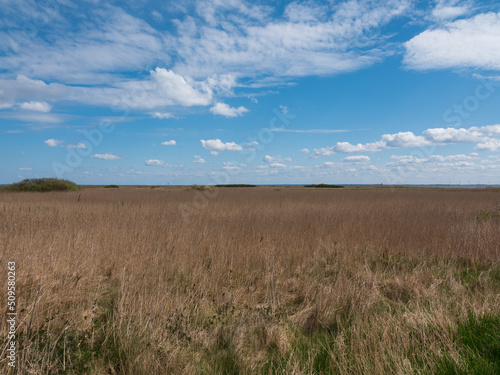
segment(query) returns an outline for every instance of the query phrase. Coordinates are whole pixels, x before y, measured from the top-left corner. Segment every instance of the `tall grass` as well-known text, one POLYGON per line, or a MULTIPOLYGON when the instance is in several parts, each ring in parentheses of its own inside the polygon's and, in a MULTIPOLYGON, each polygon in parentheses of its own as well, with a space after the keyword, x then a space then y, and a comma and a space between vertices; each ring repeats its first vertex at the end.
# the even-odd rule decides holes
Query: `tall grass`
MULTIPOLYGON (((19 312, 17 372, 32 374, 318 374, 322 373, 355 374, 479 373, 495 370, 499 359, 498 340, 488 344, 487 338, 499 333, 500 291, 500 232, 498 219, 477 219, 478 213, 499 209, 500 191, 459 190, 329 189, 221 189, 202 211, 185 222, 178 209, 180 203, 190 204, 199 192, 175 187, 162 190, 124 187, 113 191, 99 188, 61 194, 0 193, 0 261, 6 281, 6 262, 16 260, 19 312)), ((6 344, 5 323, 0 338, 2 350, 6 344)), ((1 306, 6 306, 6 291, 1 293, 1 306)), ((5 363, 0 363, 2 373, 10 373, 5 363)))

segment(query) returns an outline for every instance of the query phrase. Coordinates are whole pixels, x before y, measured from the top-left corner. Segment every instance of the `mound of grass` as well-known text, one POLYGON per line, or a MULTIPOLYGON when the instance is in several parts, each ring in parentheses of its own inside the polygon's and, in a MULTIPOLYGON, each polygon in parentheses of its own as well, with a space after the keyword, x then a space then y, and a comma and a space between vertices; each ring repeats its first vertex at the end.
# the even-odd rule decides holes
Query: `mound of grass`
POLYGON ((199 190, 197 191, 211 190, 211 187, 207 185, 193 185, 189 187, 185 190, 199 190))
POLYGON ((341 188, 345 187, 340 185, 322 184, 313 184, 309 185, 304 185, 304 187, 309 188, 341 188))
POLYGON ((214 186, 218 187, 256 187, 256 185, 248 184, 221 184, 217 185, 214 186))
POLYGON ((117 185, 111 184, 113 185, 107 185, 103 187, 105 188, 119 188, 119 186, 117 185))
POLYGON ((68 180, 53 178, 41 178, 37 179, 26 179, 22 181, 6 186, 2 188, 3 191, 22 192, 39 192, 62 191, 77 191, 82 189, 78 185, 68 180))

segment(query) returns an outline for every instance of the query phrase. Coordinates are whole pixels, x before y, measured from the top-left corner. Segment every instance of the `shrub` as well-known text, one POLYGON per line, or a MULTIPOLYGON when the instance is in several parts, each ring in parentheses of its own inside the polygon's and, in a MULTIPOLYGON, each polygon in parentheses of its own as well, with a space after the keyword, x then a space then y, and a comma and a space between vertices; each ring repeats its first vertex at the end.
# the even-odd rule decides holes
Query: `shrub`
POLYGON ((113 185, 107 185, 103 187, 105 188, 119 188, 119 186, 117 185, 111 184, 113 185))
POLYGON ((339 185, 321 184, 313 184, 309 185, 304 185, 304 187, 309 188, 343 188, 344 186, 339 185))
POLYGON ((54 178, 40 178, 38 179, 26 179, 22 181, 6 186, 1 189, 4 191, 31 192, 39 192, 62 191, 77 191, 82 189, 78 185, 73 182, 67 180, 54 178))

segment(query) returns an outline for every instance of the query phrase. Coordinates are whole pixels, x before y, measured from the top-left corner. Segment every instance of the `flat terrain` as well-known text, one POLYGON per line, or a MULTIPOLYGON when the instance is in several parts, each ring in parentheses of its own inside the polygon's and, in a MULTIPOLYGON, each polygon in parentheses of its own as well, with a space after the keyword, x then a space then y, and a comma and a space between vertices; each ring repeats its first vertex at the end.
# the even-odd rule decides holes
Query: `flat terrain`
MULTIPOLYGON (((80 192, 54 193, 0 193, 0 285, 7 285, 7 261, 17 262, 18 344, 17 371, 24 374, 408 374, 416 373, 491 374, 500 372, 500 195, 499 189, 373 189, 226 188, 203 190, 181 188, 122 188, 117 189, 87 188, 80 192)), ((9 373, 5 361, 6 325, 2 319, 0 373, 9 373)), ((6 286, 1 288, 0 299, 3 312, 7 303, 6 286)))

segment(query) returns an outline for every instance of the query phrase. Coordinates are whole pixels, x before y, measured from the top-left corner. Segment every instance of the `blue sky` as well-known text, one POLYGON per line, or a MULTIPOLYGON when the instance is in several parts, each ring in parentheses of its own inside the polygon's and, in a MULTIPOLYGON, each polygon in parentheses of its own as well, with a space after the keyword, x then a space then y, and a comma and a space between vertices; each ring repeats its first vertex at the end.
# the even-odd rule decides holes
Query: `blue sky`
POLYGON ((421 1, 274 1, 215 0, 171 2, 145 1, 90 1, 52 0, 47 2, 0 0, 0 183, 10 183, 24 178, 61 177, 83 184, 193 184, 240 183, 277 184, 324 183, 366 184, 500 184, 500 4, 494 1, 453 0, 421 1))

